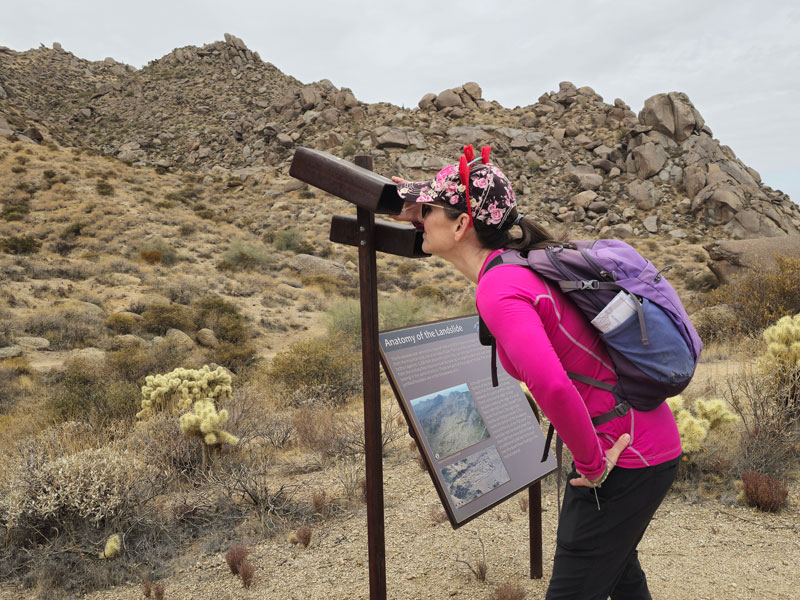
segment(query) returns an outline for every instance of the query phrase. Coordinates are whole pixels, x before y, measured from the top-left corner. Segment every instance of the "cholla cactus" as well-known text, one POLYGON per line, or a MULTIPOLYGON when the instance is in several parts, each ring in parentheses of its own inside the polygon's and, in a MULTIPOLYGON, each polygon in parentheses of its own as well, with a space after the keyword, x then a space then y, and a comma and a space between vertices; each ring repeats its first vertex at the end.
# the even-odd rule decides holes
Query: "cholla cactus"
POLYGON ((100 553, 99 558, 104 559, 112 559, 118 556, 121 550, 121 542, 119 534, 114 534, 107 539, 104 550, 100 553))
POLYGON ((204 399, 208 399, 218 405, 231 398, 231 376, 221 366, 213 371, 206 365, 200 370, 177 368, 170 373, 148 376, 145 380, 146 384, 142 388, 142 409, 136 416, 142 420, 150 417, 157 412, 169 411, 177 415, 189 410, 195 402, 204 399))
POLYGON ((678 425, 682 447, 685 455, 690 455, 703 450, 703 444, 710 431, 727 423, 737 422, 738 417, 731 411, 723 400, 717 399, 706 400, 699 398, 694 403, 693 412, 686 408, 684 400, 680 395, 667 400, 678 425))
POLYGON ((238 438, 222 430, 221 426, 228 420, 228 412, 224 409, 218 410, 211 399, 203 399, 195 402, 192 412, 188 412, 181 416, 179 421, 181 429, 185 435, 200 438, 203 443, 203 467, 208 466, 211 448, 218 448, 223 444, 238 444, 238 438))
POLYGON ((759 365, 762 369, 769 370, 776 367, 783 368, 795 368, 800 367, 800 313, 793 317, 787 316, 780 319, 775 324, 764 331, 763 336, 768 344, 767 352, 759 361, 759 365))
POLYGON ((228 411, 219 407, 224 402, 231 398, 231 377, 221 366, 212 372, 207 365, 199 370, 178 368, 167 374, 146 377, 146 384, 142 389, 142 410, 137 414, 137 418, 149 418, 157 412, 167 411, 180 416, 179 423, 182 431, 185 435, 200 438, 203 444, 203 467, 208 467, 211 450, 220 448, 222 444, 237 444, 238 438, 222 430, 221 426, 228 420, 228 411))

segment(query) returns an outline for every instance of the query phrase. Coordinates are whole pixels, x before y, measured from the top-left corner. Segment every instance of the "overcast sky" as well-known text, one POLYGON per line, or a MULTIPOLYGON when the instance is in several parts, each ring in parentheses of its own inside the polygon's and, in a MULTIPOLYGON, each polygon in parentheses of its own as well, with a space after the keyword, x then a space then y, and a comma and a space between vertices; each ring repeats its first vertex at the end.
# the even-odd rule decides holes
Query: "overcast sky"
POLYGON ((646 98, 660 92, 686 92, 719 140, 727 145, 771 187, 781 189, 800 204, 800 118, 796 115, 800 97, 800 3, 796 0, 674 0, 660 4, 643 0, 563 0, 557 3, 532 0, 407 0, 403 2, 344 0, 282 1, 206 0, 139 0, 124 3, 107 0, 15 0, 5 4, 0 29, 0 44, 19 51, 56 42, 79 57, 97 61, 109 56, 139 68, 178 47, 221 41, 225 32, 238 36, 263 59, 307 84, 327 77, 338 87, 349 87, 361 101, 415 106, 422 96, 475 80, 482 86, 484 98, 511 108, 534 103, 543 92, 557 89, 561 80, 590 86, 609 103, 620 97, 637 113, 646 98))

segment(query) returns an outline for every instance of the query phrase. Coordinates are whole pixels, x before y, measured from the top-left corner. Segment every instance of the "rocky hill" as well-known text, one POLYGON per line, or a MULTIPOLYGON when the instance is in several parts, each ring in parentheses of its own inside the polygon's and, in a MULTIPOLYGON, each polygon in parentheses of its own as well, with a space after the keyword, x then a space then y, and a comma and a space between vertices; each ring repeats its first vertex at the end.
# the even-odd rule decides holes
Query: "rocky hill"
POLYGON ((326 80, 306 85, 286 75, 248 49, 241 39, 226 33, 224 42, 180 48, 138 70, 111 59, 89 63, 55 45, 21 53, 0 47, 0 135, 37 142, 50 137, 61 145, 87 147, 129 163, 241 179, 276 196, 282 189, 266 190, 269 173, 285 177, 294 147, 308 145, 346 158, 361 153, 373 155, 378 172, 422 179, 454 160, 465 143, 493 145, 493 156, 515 183, 522 207, 546 221, 564 223, 578 236, 668 236, 675 239, 744 238, 796 234, 800 229, 800 209, 787 196, 764 185, 757 173, 737 158, 732 149, 715 140, 709 127, 686 95, 674 92, 652 96, 637 115, 621 98, 607 103, 591 89, 566 82, 528 106, 509 109, 483 99, 480 86, 474 83, 424 96, 413 110, 385 103, 363 104, 346 88, 338 89, 326 80))

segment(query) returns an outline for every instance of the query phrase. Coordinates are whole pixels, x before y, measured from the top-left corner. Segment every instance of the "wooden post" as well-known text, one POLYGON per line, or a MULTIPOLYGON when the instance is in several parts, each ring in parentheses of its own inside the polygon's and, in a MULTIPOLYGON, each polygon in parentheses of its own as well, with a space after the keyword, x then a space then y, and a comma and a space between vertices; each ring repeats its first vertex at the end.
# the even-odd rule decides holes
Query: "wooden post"
MULTIPOLYGON (((362 340, 363 387, 364 406, 367 513, 370 600, 386 600, 384 513, 382 458, 381 411, 378 348, 378 322, 377 275, 374 213, 364 208, 357 207, 357 218, 359 237, 359 270, 362 340)), ((373 167, 372 157, 358 156, 354 161, 356 165, 371 171, 373 167)))
MULTIPOLYGON (((530 579, 541 579, 543 576, 543 550, 542 546, 543 542, 542 525, 542 503, 541 482, 538 481, 529 487, 529 526, 530 548, 530 579)), ((531 395, 526 394, 535 416, 537 422, 541 423, 538 409, 531 395)))

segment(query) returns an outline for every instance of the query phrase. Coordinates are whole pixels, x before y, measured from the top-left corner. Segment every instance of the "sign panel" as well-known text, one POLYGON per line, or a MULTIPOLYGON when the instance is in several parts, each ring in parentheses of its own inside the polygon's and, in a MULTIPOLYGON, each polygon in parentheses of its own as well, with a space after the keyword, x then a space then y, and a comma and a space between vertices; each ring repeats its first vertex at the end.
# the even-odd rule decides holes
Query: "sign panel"
POLYGON ((499 387, 491 387, 491 349, 479 343, 477 316, 467 316, 379 333, 381 360, 453 527, 456 528, 555 470, 556 462, 551 452, 542 463, 545 439, 530 405, 518 382, 497 365, 499 387))

